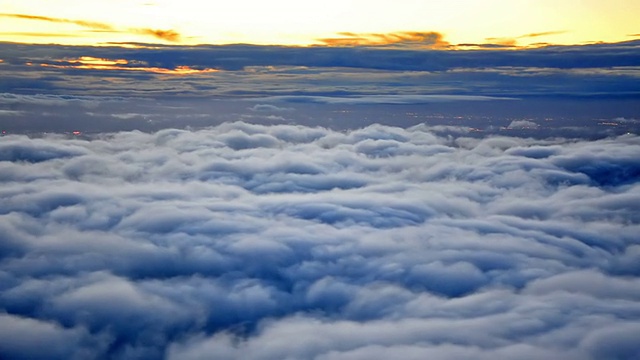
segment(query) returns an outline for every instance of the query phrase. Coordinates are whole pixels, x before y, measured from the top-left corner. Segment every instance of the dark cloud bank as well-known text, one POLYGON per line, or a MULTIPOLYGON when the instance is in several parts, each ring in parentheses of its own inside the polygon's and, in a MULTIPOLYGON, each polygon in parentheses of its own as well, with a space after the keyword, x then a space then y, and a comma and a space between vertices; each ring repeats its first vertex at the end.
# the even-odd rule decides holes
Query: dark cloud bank
POLYGON ((165 128, 200 128, 238 120, 261 123, 289 123, 336 128, 360 128, 372 123, 382 123, 405 128, 418 124, 468 126, 489 132, 508 127, 514 121, 536 122, 542 136, 585 137, 587 133, 596 137, 638 132, 640 107, 640 40, 619 43, 561 46, 504 50, 441 50, 372 46, 332 47, 325 46, 305 47, 234 45, 171 46, 154 44, 127 44, 136 48, 113 46, 73 46, 0 43, 0 129, 9 133, 61 132, 112 132, 137 129, 150 133, 165 128), (626 119, 625 124, 614 119, 626 119))
POLYGON ((196 131, 123 132, 89 138, 49 135, 36 138, 19 135, 4 136, 0 144, 0 357, 10 359, 506 359, 636 359, 640 357, 640 197, 640 138, 632 134, 598 140, 537 140, 496 136, 481 139, 439 136, 423 125, 405 129, 376 125, 345 131, 293 125, 254 125, 238 122, 196 131))
POLYGON ((5 79, 0 85, 0 92, 27 94, 96 95, 175 96, 222 97, 226 98, 299 95, 335 97, 381 95, 451 95, 532 98, 586 98, 592 101, 604 98, 638 98, 640 94, 640 40, 619 43, 572 46, 549 46, 533 49, 507 50, 434 50, 355 46, 351 47, 301 47, 234 45, 171 46, 152 44, 136 44, 139 48, 12 44, 0 42, 0 74, 5 79), (84 57, 117 61, 119 65, 108 70, 86 68, 79 59, 84 57), (195 70, 218 70, 171 79, 152 71, 180 69, 182 66, 195 70))

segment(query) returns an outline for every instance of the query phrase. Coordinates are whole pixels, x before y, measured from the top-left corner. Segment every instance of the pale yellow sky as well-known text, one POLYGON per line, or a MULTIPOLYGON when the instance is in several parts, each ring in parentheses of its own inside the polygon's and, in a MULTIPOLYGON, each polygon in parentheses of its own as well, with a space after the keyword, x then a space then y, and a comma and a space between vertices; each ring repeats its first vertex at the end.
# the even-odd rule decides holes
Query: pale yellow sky
POLYGON ((389 33, 401 31, 432 31, 442 33, 445 40, 453 44, 504 42, 515 40, 517 45, 545 42, 560 44, 577 44, 594 41, 614 42, 640 38, 640 26, 637 17, 640 12, 640 0, 447 0, 375 0, 325 0, 316 2, 295 0, 236 0, 232 1, 160 0, 110 0, 106 1, 55 0, 0 0, 0 13, 36 16, 40 18, 0 16, 0 40, 33 43, 89 44, 109 42, 163 42, 181 44, 217 44, 240 43, 297 45, 318 44, 317 39, 337 37, 339 32, 366 33, 389 33), (153 33, 149 30, 160 30, 173 32, 153 33), (527 34, 550 33, 546 35, 527 36, 527 34))

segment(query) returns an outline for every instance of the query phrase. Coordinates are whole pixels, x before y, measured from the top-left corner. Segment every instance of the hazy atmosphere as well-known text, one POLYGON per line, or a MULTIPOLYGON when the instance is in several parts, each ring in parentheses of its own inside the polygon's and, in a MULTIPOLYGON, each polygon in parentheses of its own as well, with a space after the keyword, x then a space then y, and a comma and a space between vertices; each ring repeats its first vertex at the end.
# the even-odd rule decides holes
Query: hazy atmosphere
POLYGON ((0 1, 0 358, 5 359, 622 359, 640 359, 640 43, 640 29, 634 20, 640 1, 512 1, 398 1, 393 4, 364 0, 312 3, 239 1, 217 7, 196 2, 142 1, 0 1))

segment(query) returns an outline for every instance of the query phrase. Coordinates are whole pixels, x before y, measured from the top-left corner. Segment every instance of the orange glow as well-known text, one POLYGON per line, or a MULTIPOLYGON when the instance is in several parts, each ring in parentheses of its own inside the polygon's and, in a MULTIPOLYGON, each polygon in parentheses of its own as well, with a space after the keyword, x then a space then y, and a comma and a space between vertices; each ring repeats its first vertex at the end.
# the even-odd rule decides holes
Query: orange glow
POLYGON ((137 49, 161 49, 161 47, 153 44, 134 43, 128 42, 108 42, 110 43, 95 44, 94 46, 98 47, 101 46, 116 46, 124 48, 137 49))
POLYGON ((119 59, 113 60, 102 58, 98 58, 87 56, 83 56, 76 60, 69 61, 73 63, 78 63, 90 65, 104 65, 106 66, 122 64, 128 64, 128 61, 124 59, 119 59))
POLYGON ((517 45, 517 40, 512 38, 489 38, 485 39, 490 42, 488 43, 509 47, 516 47, 517 45))
MULTIPOLYGON (((84 56, 76 59, 63 59, 58 61, 72 64, 74 65, 65 65, 41 63, 40 66, 44 67, 60 69, 75 69, 98 70, 115 70, 148 72, 160 74, 179 75, 187 75, 217 72, 220 70, 210 68, 202 69, 195 69, 188 66, 178 66, 172 69, 157 67, 135 66, 126 66, 132 63, 125 59, 113 59, 97 58, 88 56, 84 56)), ((27 63, 27 65, 32 65, 32 63, 27 63)))
POLYGON ((425 48, 445 48, 451 44, 443 40, 443 34, 436 32, 405 32, 383 33, 363 33, 341 32, 337 38, 326 38, 317 40, 327 46, 340 46, 344 47, 355 46, 387 46, 387 45, 416 47, 425 48))
POLYGON ((140 29, 132 29, 129 31, 136 33, 146 35, 150 35, 156 38, 172 42, 180 42, 180 34, 173 30, 159 30, 144 28, 140 29))

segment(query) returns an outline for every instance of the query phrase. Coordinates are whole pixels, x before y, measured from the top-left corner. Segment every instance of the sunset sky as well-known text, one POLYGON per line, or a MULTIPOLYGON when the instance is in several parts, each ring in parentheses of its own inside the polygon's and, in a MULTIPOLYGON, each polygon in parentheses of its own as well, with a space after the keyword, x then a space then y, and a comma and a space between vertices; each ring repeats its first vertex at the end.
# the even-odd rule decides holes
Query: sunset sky
MULTIPOLYGON (((640 1, 636 0, 519 0, 513 1, 491 0, 443 1, 406 0, 390 1, 352 0, 328 0, 314 3, 291 0, 259 1, 244 0, 219 2, 153 0, 131 1, 126 0, 96 1, 62 0, 56 1, 34 0, 1 0, 0 40, 27 43, 96 44, 111 42, 162 42, 178 44, 224 44, 235 43, 300 45, 327 44, 326 39, 372 39, 372 35, 405 32, 435 32, 442 35, 442 40, 452 44, 482 43, 528 45, 537 43, 576 44, 592 42, 613 42, 636 39, 640 34, 637 17, 640 12, 640 1)), ((383 43, 384 39, 374 37, 376 43, 383 43)))

